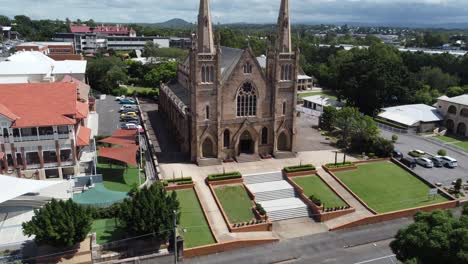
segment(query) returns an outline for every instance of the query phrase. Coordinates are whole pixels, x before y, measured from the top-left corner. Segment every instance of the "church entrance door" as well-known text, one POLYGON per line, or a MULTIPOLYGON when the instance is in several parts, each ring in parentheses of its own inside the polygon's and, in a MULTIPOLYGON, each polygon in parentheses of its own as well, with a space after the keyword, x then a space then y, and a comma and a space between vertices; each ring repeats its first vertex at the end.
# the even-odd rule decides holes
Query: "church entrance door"
POLYGON ((239 143, 239 153, 242 154, 254 154, 255 150, 254 149, 254 142, 251 135, 248 131, 246 131, 241 135, 239 143))

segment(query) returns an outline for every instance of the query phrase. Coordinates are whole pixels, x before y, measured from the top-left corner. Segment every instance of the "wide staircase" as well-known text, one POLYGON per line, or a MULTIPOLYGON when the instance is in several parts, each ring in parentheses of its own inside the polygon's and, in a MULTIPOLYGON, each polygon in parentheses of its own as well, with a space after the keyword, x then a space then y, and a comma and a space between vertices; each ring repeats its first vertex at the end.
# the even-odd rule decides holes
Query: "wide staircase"
POLYGON ((283 177, 282 172, 276 172, 272 173, 268 173, 246 176, 244 178, 244 182, 249 189, 255 196, 256 202, 262 205, 271 221, 278 221, 304 217, 309 217, 311 214, 309 208, 302 200, 298 198, 294 189, 283 177))

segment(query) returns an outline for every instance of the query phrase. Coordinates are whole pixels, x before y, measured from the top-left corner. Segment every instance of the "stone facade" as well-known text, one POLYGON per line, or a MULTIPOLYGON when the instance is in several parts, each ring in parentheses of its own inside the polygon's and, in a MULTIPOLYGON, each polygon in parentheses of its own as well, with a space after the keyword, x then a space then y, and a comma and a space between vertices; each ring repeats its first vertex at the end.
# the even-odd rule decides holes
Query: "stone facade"
POLYGON ((197 35, 194 40, 194 46, 186 60, 178 66, 177 82, 161 86, 160 105, 174 131, 183 152, 189 153, 193 162, 200 162, 210 160, 219 162, 223 160, 234 159, 243 154, 256 156, 261 155, 273 155, 280 157, 293 155, 293 145, 295 138, 295 125, 297 93, 298 60, 299 56, 298 51, 293 51, 291 45, 289 17, 289 0, 282 0, 280 14, 278 21, 278 44, 268 53, 266 69, 262 69, 251 49, 242 50, 214 45, 209 6, 209 0, 201 0, 197 35))
POLYGON ((456 135, 468 137, 468 95, 462 95, 454 98, 442 97, 438 99, 437 107, 444 117, 444 125, 449 133, 456 134, 456 135))

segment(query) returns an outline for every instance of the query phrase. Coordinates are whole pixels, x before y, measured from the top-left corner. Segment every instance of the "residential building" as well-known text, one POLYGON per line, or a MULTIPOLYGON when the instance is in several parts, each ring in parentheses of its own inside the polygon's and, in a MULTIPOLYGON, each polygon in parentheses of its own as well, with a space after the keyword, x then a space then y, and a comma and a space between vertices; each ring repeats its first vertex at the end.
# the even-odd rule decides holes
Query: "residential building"
POLYGON ((416 104, 412 105, 406 105, 384 108, 383 108, 381 113, 378 116, 380 119, 397 125, 406 128, 406 130, 417 133, 433 132, 437 128, 441 126, 444 118, 437 108, 430 106, 422 104, 416 104))
POLYGON ((11 56, 5 61, 0 62, 0 84, 11 83, 25 83, 48 82, 52 82, 61 81, 67 74, 84 83, 85 79, 87 60, 73 60, 57 61, 47 56, 39 51, 20 51, 11 56))
POLYGON ((341 108, 345 106, 345 104, 341 102, 322 95, 318 95, 314 96, 311 96, 303 98, 303 106, 304 108, 320 112, 322 113, 325 107, 329 107, 329 106, 337 108, 341 108))
POLYGON ((273 155, 277 158, 294 156, 293 146, 296 136, 296 124, 297 78, 299 71, 299 53, 293 49, 291 42, 291 32, 288 0, 282 0, 278 22, 277 43, 266 56, 266 66, 263 70, 251 49, 237 49, 215 45, 210 12, 209 0, 201 0, 198 18, 198 30, 188 57, 178 66, 177 81, 172 83, 162 85, 160 96, 160 109, 167 117, 169 124, 173 129, 183 152, 189 153, 192 161, 202 165, 218 164, 223 160, 243 158, 255 160, 264 155, 273 155))
POLYGON ((1 155, 0 174, 10 175, 30 179, 48 179, 63 178, 79 174, 79 158, 82 148, 89 145, 91 130, 84 125, 89 112, 88 102, 78 100, 78 82, 59 82, 57 83, 0 84, 0 149, 1 155))
POLYGON ((468 132, 467 128, 468 124, 468 93, 460 96, 450 98, 446 96, 440 97, 436 105, 444 117, 444 125, 447 129, 449 133, 457 134, 457 135, 466 137, 468 136, 468 132))

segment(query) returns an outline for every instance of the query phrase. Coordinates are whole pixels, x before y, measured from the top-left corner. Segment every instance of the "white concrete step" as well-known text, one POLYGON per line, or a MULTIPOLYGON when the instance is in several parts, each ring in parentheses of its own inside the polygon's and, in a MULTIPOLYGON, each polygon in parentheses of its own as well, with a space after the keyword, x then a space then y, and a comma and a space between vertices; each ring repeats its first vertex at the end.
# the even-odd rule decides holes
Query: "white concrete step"
POLYGON ((277 211, 270 213, 268 213, 269 219, 272 221, 279 221, 293 219, 298 218, 309 217, 312 215, 307 207, 305 208, 299 208, 287 210, 277 211))
POLYGON ((284 180, 283 177, 282 172, 272 172, 274 173, 269 173, 253 175, 245 175, 244 178, 244 182, 247 184, 254 184, 268 182, 280 181, 284 180))
POLYGON ((296 193, 294 189, 284 189, 282 190, 278 190, 274 191, 257 193, 255 194, 255 198, 257 202, 272 200, 276 200, 296 197, 296 193))
POLYGON ((307 207, 307 206, 301 199, 297 198, 287 198, 285 199, 271 200, 269 201, 259 202, 266 211, 267 213, 270 212, 286 210, 291 209, 307 207))

